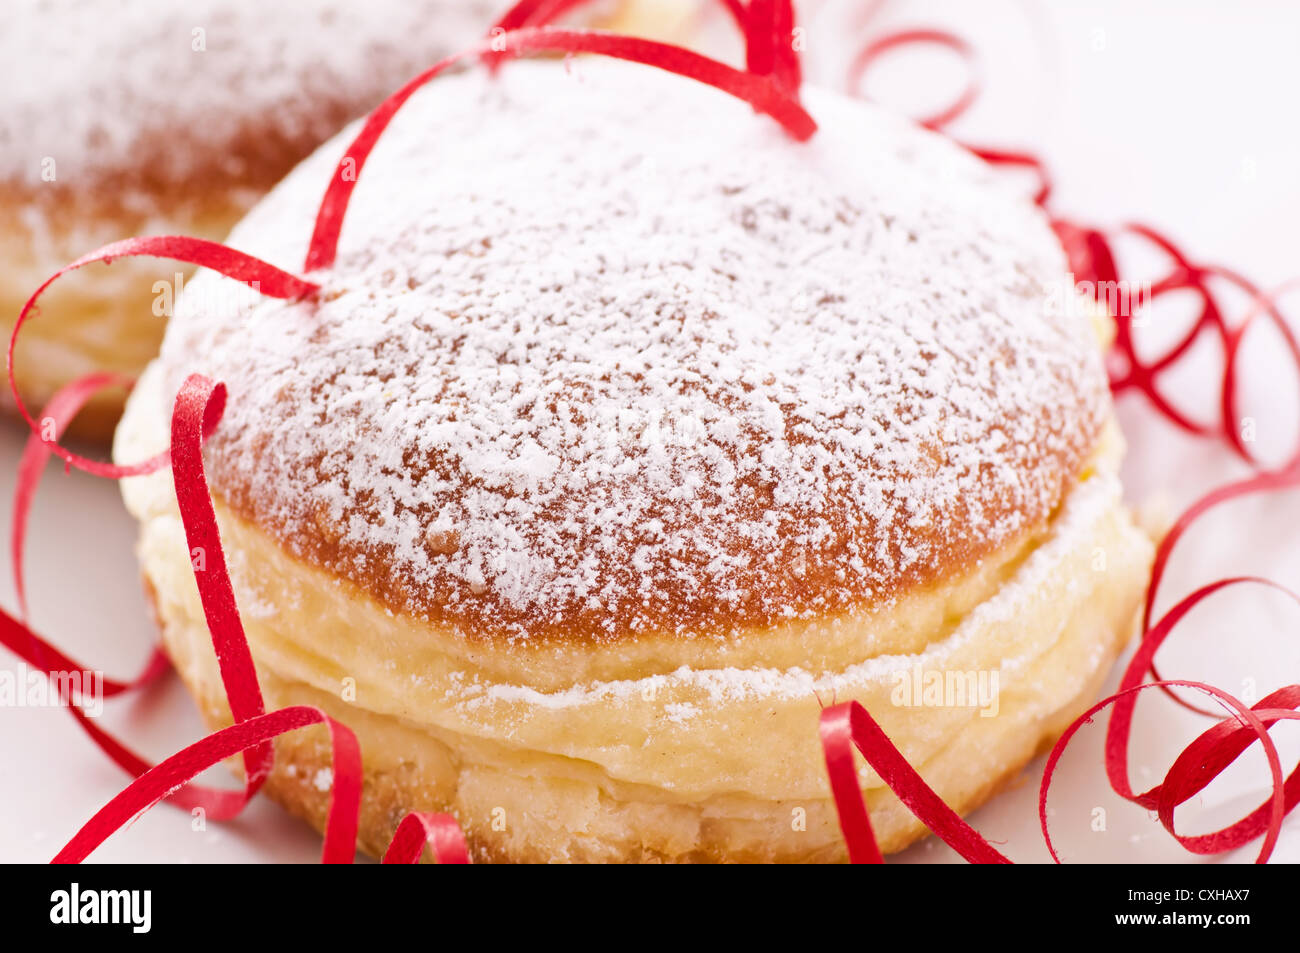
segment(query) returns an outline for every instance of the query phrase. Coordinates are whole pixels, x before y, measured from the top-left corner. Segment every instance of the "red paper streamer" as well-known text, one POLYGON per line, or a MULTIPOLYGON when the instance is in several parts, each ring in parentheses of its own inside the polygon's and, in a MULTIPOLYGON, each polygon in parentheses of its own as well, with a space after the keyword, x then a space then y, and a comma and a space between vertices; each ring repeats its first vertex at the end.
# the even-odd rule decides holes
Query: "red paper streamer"
MULTIPOLYGON (((969 110, 979 97, 981 85, 978 72, 975 51, 963 38, 947 31, 928 28, 918 28, 887 33, 870 42, 860 51, 850 67, 847 86, 851 95, 860 90, 869 71, 886 53, 916 46, 941 46, 958 54, 966 64, 968 73, 966 85, 948 106, 929 116, 915 120, 921 125, 934 131, 941 131, 969 110)), ((957 142, 989 164, 1026 169, 1033 174, 1038 184, 1032 199, 1038 205, 1045 206, 1051 194, 1052 184, 1047 168, 1040 158, 1030 153, 957 142)))
POLYGON ((398 110, 414 93, 460 61, 490 53, 512 56, 544 51, 599 54, 640 63, 691 78, 737 97, 780 123, 792 137, 803 142, 817 130, 814 120, 782 87, 767 77, 754 76, 674 45, 596 31, 547 28, 517 30, 446 58, 406 84, 371 113, 338 165, 320 205, 304 268, 308 272, 331 266, 335 260, 340 233, 350 198, 372 149, 398 110))
MULTIPOLYGON (((1049 755, 1040 788, 1039 811, 1045 841, 1054 860, 1060 862, 1048 829, 1046 800, 1052 776, 1063 752, 1080 727, 1090 722, 1093 716, 1110 705, 1131 705, 1137 693, 1148 688, 1167 688, 1178 686, 1196 689, 1217 698, 1236 711, 1236 716, 1228 718, 1220 724, 1246 724, 1256 735, 1268 758, 1273 784, 1273 794, 1268 805, 1269 817, 1266 836, 1256 863, 1265 863, 1275 845, 1286 810, 1286 795, 1279 756, 1261 715, 1267 715, 1271 722, 1297 714, 1265 709, 1258 711, 1249 708, 1231 695, 1205 683, 1183 680, 1170 680, 1132 685, 1098 702, 1067 728, 1049 755)), ((1233 848, 1254 837, 1238 837, 1231 828, 1200 838, 1186 838, 1175 835, 1185 847, 1198 840, 1204 840, 1208 846, 1197 853, 1215 853, 1233 848)), ((1189 770, 1185 756, 1179 756, 1162 784, 1151 790, 1160 793, 1167 785, 1174 792, 1186 789, 1189 770)), ((1162 807, 1161 814, 1167 828, 1172 834, 1172 803, 1167 814, 1162 807)), ((1204 779, 1205 785, 1225 767, 1227 763, 1204 779)), ((1192 746, 1203 746, 1207 735, 1202 735, 1192 746)), ((1111 760, 1110 740, 1108 735, 1107 763, 1111 760)), ((1219 739, 1220 746, 1231 739, 1219 739)))
MULTIPOLYGON (((1142 682, 1148 672, 1154 672, 1154 655, 1189 612, 1206 598, 1233 585, 1258 584, 1283 592, 1300 605, 1300 597, 1274 581, 1255 577, 1231 577, 1200 587, 1151 626, 1150 615, 1170 554, 1190 526, 1210 509, 1245 494, 1300 486, 1300 451, 1284 470, 1265 473, 1210 491, 1183 514, 1158 548, 1144 610, 1143 636, 1123 675, 1119 691, 1096 704, 1070 725, 1049 754, 1040 791, 1040 820, 1050 853, 1060 861, 1047 829, 1046 797, 1054 771, 1071 738, 1097 713, 1114 705, 1107 731, 1105 765, 1112 789, 1122 797, 1157 812, 1163 826, 1189 851, 1200 854, 1222 853, 1264 836, 1257 862, 1266 862, 1274 847, 1284 818, 1300 801, 1300 765, 1283 780, 1280 762, 1267 728, 1278 721, 1300 719, 1300 685, 1291 685, 1270 694, 1251 709, 1221 690, 1199 682, 1160 679, 1142 682), (1188 745, 1175 760, 1162 783, 1143 793, 1134 792, 1127 778, 1128 747, 1137 693, 1155 686, 1168 693, 1178 685, 1207 693, 1236 711, 1237 715, 1221 720, 1188 745), (1256 740, 1263 744, 1273 778, 1273 796, 1248 816, 1220 831, 1189 837, 1176 832, 1172 811, 1204 788, 1256 740)), ((881 862, 853 765, 850 741, 913 813, 968 861, 1004 863, 1006 859, 937 797, 858 703, 848 703, 822 712, 821 733, 833 795, 852 862, 881 862)), ((1221 719, 1217 712, 1193 709, 1221 719)))
POLYGON ((382 862, 388 864, 413 864, 419 862, 426 844, 432 850, 434 858, 440 863, 470 863, 462 830, 451 815, 414 812, 405 817, 397 829, 382 862))
MULTIPOLYGON (((29 435, 19 465, 12 508, 11 540, 12 580, 16 595, 22 624, 26 625, 29 615, 25 575, 23 571, 27 525, 40 477, 51 454, 50 444, 58 441, 68 424, 93 396, 105 389, 131 387, 131 380, 112 373, 100 373, 78 379, 59 390, 42 410, 40 418, 48 424, 47 433, 29 435)), ((19 652, 31 663, 44 667, 43 661, 49 659, 54 669, 68 671, 85 668, 34 637, 28 653, 19 652)), ((126 683, 105 679, 102 690, 107 697, 141 686, 167 668, 166 658, 158 651, 139 677, 126 683)))
MULTIPOLYGON (((1186 277, 1201 290, 1204 306, 1200 319, 1183 341, 1160 359, 1147 365, 1139 374, 1140 389, 1162 413, 1167 404, 1155 389, 1155 376, 1182 355, 1203 327, 1215 327, 1224 342, 1224 365, 1220 404, 1222 415, 1217 427, 1202 427, 1195 431, 1203 435, 1221 434, 1231 448, 1248 463, 1258 468, 1259 464, 1241 438, 1237 427, 1238 415, 1236 368, 1245 334, 1260 315, 1267 315, 1283 336, 1287 354, 1297 375, 1300 375, 1300 346, 1276 304, 1278 296, 1300 285, 1294 280, 1269 293, 1258 293, 1250 282, 1224 269, 1193 267, 1179 250, 1152 230, 1136 226, 1129 227, 1168 251, 1186 277), (1204 279, 1211 275, 1223 277, 1254 294, 1245 318, 1235 329, 1227 326, 1204 279)), ((1300 445, 1286 463, 1276 470, 1260 470, 1251 477, 1219 487, 1202 496, 1180 515, 1158 546, 1143 611, 1142 629, 1149 632, 1155 603, 1170 556, 1191 526, 1204 514, 1222 504, 1249 494, 1300 487, 1300 445)), ((1165 692, 1179 704, 1212 718, 1217 713, 1195 706, 1169 691, 1165 692)), ((1129 332, 1125 334, 1131 365, 1137 366, 1129 332)), ((1182 416, 1171 409, 1164 415, 1178 425, 1182 416)), ((1162 678, 1152 659, 1149 672, 1157 681, 1162 678)), ((1127 314, 1117 319, 1121 326, 1131 323, 1133 317, 1127 314)))
MULTIPOLYGON (((1225 360, 1220 402, 1224 435, 1232 447, 1242 459, 1256 467, 1262 466, 1246 445, 1238 425, 1242 418, 1239 410, 1236 378, 1240 350, 1247 334, 1260 317, 1267 317, 1282 337, 1293 368, 1300 379, 1300 343, 1290 325, 1282 315, 1277 302, 1280 297, 1300 288, 1300 279, 1293 279, 1266 293, 1256 293, 1248 312, 1240 324, 1228 330, 1225 346, 1225 360)), ((1275 476, 1288 476, 1300 482, 1300 440, 1288 461, 1278 471, 1266 471, 1275 476)), ((1239 285, 1252 289, 1252 285, 1239 277, 1220 270, 1219 274, 1229 277, 1239 285)))
MULTIPOLYGON (((1190 753, 1200 770, 1208 768, 1213 760, 1211 756, 1218 748, 1202 753, 1207 738, 1232 754, 1203 778, 1203 783, 1179 799, 1166 801, 1165 787, 1178 787, 1176 774, 1159 786, 1141 794, 1134 793, 1128 780, 1127 756, 1136 696, 1132 692, 1141 687, 1156 652, 1181 620, 1202 601, 1214 594, 1230 587, 1249 583, 1267 586, 1282 592, 1298 603, 1297 597, 1289 590, 1269 580, 1255 577, 1236 577, 1215 582, 1201 587, 1182 600, 1145 634, 1136 652, 1126 667, 1114 705, 1106 740, 1106 768, 1112 788, 1119 795, 1144 807, 1160 810, 1166 827, 1173 835, 1172 808, 1204 787, 1243 751, 1247 745, 1232 750, 1233 736, 1220 739, 1210 733, 1194 742, 1180 756, 1174 767, 1178 770, 1191 770, 1186 758, 1190 753)), ((1265 832, 1262 809, 1236 825, 1191 841, 1180 838, 1188 849, 1198 853, 1215 853, 1233 849, 1265 832)), ((1300 686, 1291 686, 1274 693, 1255 707, 1271 710, 1293 695, 1300 701, 1300 686)), ((1236 708, 1241 704, 1215 689, 1212 694, 1236 708)), ((1295 805, 1283 804, 1282 815, 1295 805)), ((1280 827, 1280 813, 1276 819, 1280 827)))
MULTIPOLYGON (((127 257, 159 257, 205 267, 242 282, 270 297, 292 299, 305 296, 317 290, 318 285, 283 271, 266 262, 215 242, 182 236, 153 236, 127 239, 104 246, 80 258, 59 270, 38 287, 22 308, 13 328, 7 352, 7 372, 15 405, 33 432, 40 436, 40 426, 31 416, 19 392, 15 370, 15 348, 23 326, 36 312, 36 302, 50 285, 67 273, 96 262, 110 263, 116 259, 127 257)), ((167 464, 166 453, 139 464, 120 466, 87 459, 70 452, 56 442, 47 441, 49 451, 69 465, 93 475, 115 479, 155 472, 167 464)))
MULTIPOLYGON (((226 403, 226 386, 192 374, 184 383, 176 396, 171 429, 171 451, 173 480, 200 599, 212 640, 225 692, 234 720, 238 723, 264 714, 265 708, 254 664, 238 611, 217 524, 213 502, 205 478, 201 451, 202 435, 217 426, 226 403)), ((257 788, 269 773, 273 758, 269 743, 242 752, 247 786, 257 788)))
POLYGON ((770 76, 783 88, 797 96, 802 83, 801 65, 794 43, 795 16, 790 0, 750 0, 742 25, 745 33, 747 71, 755 75, 770 76))
MULTIPOLYGON (((1265 834, 1257 863, 1265 863, 1275 846, 1284 817, 1300 799, 1300 766, 1284 782, 1279 756, 1266 728, 1282 719, 1300 720, 1300 685, 1273 692, 1252 709, 1223 691, 1200 682, 1177 680, 1126 684, 1119 691, 1094 705, 1067 728, 1050 753, 1040 787, 1039 810, 1044 839, 1054 860, 1061 862, 1048 831, 1047 798, 1052 777, 1064 751, 1078 730, 1104 708, 1115 705, 1107 740, 1107 766, 1126 765, 1128 737, 1135 694, 1148 688, 1191 687, 1220 699, 1237 712, 1196 738, 1175 761, 1162 784, 1139 796, 1112 780, 1116 792, 1135 802, 1158 810, 1162 823, 1188 850, 1203 854, 1223 853, 1265 834), (1271 799, 1242 820, 1219 831, 1193 837, 1178 835, 1173 826, 1173 809, 1203 789, 1256 739, 1264 746, 1274 783, 1271 799)), ((913 814, 965 859, 975 863, 1012 863, 930 789, 861 704, 851 701, 822 711, 820 732, 832 792, 851 863, 883 863, 854 767, 852 748, 856 748, 913 814)), ((1139 652, 1129 670, 1141 678, 1148 659, 1139 652)), ((1196 602, 1210 593, 1196 593, 1196 602)))
MULTIPOLYGON (((31 504, 50 453, 50 442, 56 441, 86 402, 103 388, 124 386, 122 378, 111 374, 95 374, 69 383, 55 395, 42 411, 42 419, 50 422, 49 441, 44 434, 30 434, 19 469, 14 498, 11 543, 14 586, 19 598, 20 620, 0 611, 0 643, 46 675, 89 670, 87 666, 66 656, 53 645, 35 634, 27 625, 28 612, 24 570, 25 533, 31 504)), ((123 769, 136 778, 153 766, 87 717, 80 705, 81 699, 75 696, 61 698, 67 709, 93 742, 123 769)), ((194 786, 175 792, 170 799, 186 809, 202 808, 214 819, 227 819, 239 813, 245 802, 236 792, 194 786)), ((155 647, 141 674, 126 683, 104 677, 101 686, 104 699, 149 685, 169 669, 169 662, 160 647, 155 647)))
POLYGON ((946 804, 925 782, 883 732, 864 706, 857 702, 848 702, 824 710, 819 721, 820 734, 832 790, 851 863, 884 863, 873 834, 853 761, 851 745, 856 748, 917 818, 969 861, 983 863, 1011 863, 1008 859, 994 848, 946 804))
POLYGON ((962 144, 977 156, 992 165, 1005 166, 1026 169, 1032 172, 1037 182, 1037 188, 1033 195, 1033 201, 1040 206, 1045 206, 1051 196, 1053 185, 1047 169, 1042 160, 1031 154, 962 144))
POLYGON ((327 863, 351 863, 354 857, 361 789, 361 755, 353 732, 315 707, 295 706, 254 717, 218 731, 189 746, 141 775, 93 816, 53 858, 53 863, 79 863, 116 831, 205 770, 234 755, 270 749, 270 740, 290 731, 316 724, 325 724, 330 734, 333 757, 333 782, 321 861, 327 863))
POLYGON ((967 111, 977 99, 980 91, 980 82, 975 68, 976 58, 973 48, 962 37, 947 31, 929 28, 917 28, 888 33, 875 39, 862 48, 851 65, 847 84, 851 94, 861 89, 865 77, 884 54, 904 48, 920 46, 939 46, 957 53, 967 65, 968 75, 966 85, 950 104, 935 113, 913 120, 926 128, 937 131, 944 129, 967 111))
MULTIPOLYGON (((320 723, 329 731, 332 755, 332 786, 322 849, 322 863, 353 863, 362 791, 362 755, 353 731, 313 706, 292 706, 245 720, 213 733, 187 747, 141 775, 95 814, 54 857, 52 863, 80 863, 107 838, 202 772, 231 756, 269 747, 273 738, 320 723)), ((427 840, 440 863, 470 863, 465 843, 455 819, 445 814, 412 813, 404 817, 382 862, 387 863, 414 863, 427 840)))
MULTIPOLYGON (((213 735, 155 767, 89 720, 74 698, 63 698, 68 710, 99 747, 137 779, 75 836, 55 860, 79 860, 138 812, 165 798, 187 809, 201 809, 214 820, 232 819, 256 795, 270 770, 273 754, 269 741, 280 734, 314 722, 280 712, 266 716, 252 659, 234 598, 202 462, 201 444, 219 423, 225 400, 225 387, 196 375, 189 377, 176 397, 170 451, 155 458, 157 467, 171 462, 179 507, 191 552, 202 550, 204 571, 192 565, 236 727, 252 725, 261 733, 250 738, 238 732, 213 735), (192 784, 192 778, 218 760, 237 753, 244 755, 245 783, 243 791, 215 789, 192 784)), ((115 375, 100 374, 75 381, 56 394, 42 414, 48 426, 32 433, 19 468, 11 549, 14 559, 14 579, 24 617, 27 613, 23 558, 27 518, 41 474, 67 424, 92 396, 106 387, 128 384, 115 375)), ((334 746, 335 778, 323 857, 326 862, 348 862, 353 858, 361 785, 360 758, 353 735, 346 728, 326 719, 334 746)), ((0 611, 0 642, 46 673, 84 669, 17 620, 0 611)), ((426 815, 421 819, 442 862, 468 862, 463 835, 447 815, 426 815)), ((105 698, 148 683, 167 668, 165 657, 157 649, 143 675, 128 683, 104 680, 105 698)), ((122 251, 120 243, 85 259, 81 263, 109 258, 122 251)), ((408 835, 393 856, 405 855, 408 835)), ((286 281, 284 288, 302 287, 286 281)))
MULTIPOLYGON (((1157 809, 1162 825, 1189 851, 1200 854, 1213 854, 1247 842, 1266 832, 1267 838, 1260 855, 1265 858, 1275 845, 1282 818, 1293 809, 1300 796, 1300 767, 1293 769, 1282 785, 1282 804, 1279 812, 1275 797, 1240 821, 1218 832, 1190 838, 1174 831, 1173 810, 1203 789, 1254 741, 1255 727, 1240 727, 1232 720, 1226 720, 1209 729, 1184 750, 1172 767, 1159 795, 1157 809)), ((1300 712, 1294 711, 1300 700, 1300 687, 1289 686, 1270 694, 1252 709, 1266 728, 1278 721, 1300 719, 1300 712)))
MULTIPOLYGON (((1177 545, 1194 523, 1211 510, 1225 503, 1253 493, 1290 489, 1298 485, 1298 477, 1293 467, 1281 473, 1263 473, 1213 489, 1195 502, 1179 516, 1157 547, 1143 609, 1142 629, 1145 634, 1154 630, 1151 622, 1155 603, 1170 558, 1177 545)), ((1157 679, 1161 678, 1152 659, 1150 674, 1157 679)), ((1215 713, 1189 706, 1203 714, 1210 715, 1215 713)))
POLYGON ((566 13, 579 6, 594 2, 594 0, 520 0, 497 21, 489 32, 490 51, 482 55, 482 60, 494 74, 507 57, 508 53, 496 49, 503 34, 527 27, 538 27, 550 25, 566 13))

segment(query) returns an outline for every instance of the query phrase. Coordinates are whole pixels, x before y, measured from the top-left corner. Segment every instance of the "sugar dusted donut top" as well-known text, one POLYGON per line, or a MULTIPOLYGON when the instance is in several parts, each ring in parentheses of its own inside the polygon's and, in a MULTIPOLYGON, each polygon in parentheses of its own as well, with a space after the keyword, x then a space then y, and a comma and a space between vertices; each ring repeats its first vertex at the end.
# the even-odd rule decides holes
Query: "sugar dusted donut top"
MULTIPOLYGON (((317 300, 239 305, 226 280, 204 273, 184 293, 163 351, 170 395, 188 372, 200 371, 229 383, 230 408, 209 446, 210 482, 232 509, 275 534, 291 551, 354 581, 388 604, 478 638, 614 640, 651 632, 697 635, 873 606, 958 570, 1044 523, 1079 473, 1109 410, 1105 380, 1092 330, 1057 290, 1066 273, 1061 251, 1041 213, 997 185, 989 169, 953 145, 874 108, 811 89, 806 98, 822 132, 803 145, 725 94, 639 66, 584 60, 509 64, 494 81, 481 70, 433 83, 401 112, 364 169, 343 231, 339 258, 317 300)), ((347 135, 307 160, 236 228, 231 243, 289 268, 300 265, 318 201, 347 135)))
POLYGON ((45 160, 54 159, 55 182, 71 188, 113 188, 122 202, 134 207, 191 179, 194 190, 232 184, 267 189, 299 158, 410 76, 485 32, 500 4, 485 0, 184 0, 6 0, 0 46, 0 183, 52 191, 45 160))

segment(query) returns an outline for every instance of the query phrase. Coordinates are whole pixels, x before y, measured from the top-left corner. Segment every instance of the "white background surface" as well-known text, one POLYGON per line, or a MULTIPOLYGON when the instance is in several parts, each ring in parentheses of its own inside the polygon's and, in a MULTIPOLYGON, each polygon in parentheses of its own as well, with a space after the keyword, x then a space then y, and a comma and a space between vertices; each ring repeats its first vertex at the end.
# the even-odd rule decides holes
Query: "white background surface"
MULTIPOLYGON (((968 37, 982 54, 985 95, 954 131, 981 144, 1030 148, 1046 156, 1056 175, 1058 212, 1100 224, 1139 219, 1164 228, 1196 258, 1234 266, 1268 286, 1300 273, 1300 127, 1293 101, 1300 84, 1300 3, 1170 0, 929 2, 893 0, 874 25, 943 25, 968 37)), ((140 666, 154 637, 132 555, 133 531, 114 484, 51 470, 33 513, 28 565, 35 627, 79 660, 123 678, 140 666)), ((60 710, 16 708, 0 712, 0 860, 45 861, 127 780, 60 710)), ((1254 698, 1300 678, 1299 610, 1259 590, 1244 590, 1208 602, 1161 656, 1166 676, 1205 680, 1254 698)), ((1192 861, 1148 815, 1111 794, 1101 767, 1101 722, 1081 733, 1059 769, 1050 802, 1058 848, 1069 861, 1192 861), (1107 831, 1093 832, 1090 825, 1097 807, 1106 810, 1107 831)), ((189 814, 161 805, 98 850, 91 859, 122 861, 312 861, 319 855, 318 836, 261 798, 238 821, 194 832, 189 814)), ((1194 533, 1167 578, 1162 606, 1210 579, 1245 572, 1263 572, 1291 585, 1300 584, 1300 492, 1232 504, 1194 533)), ((1182 438, 1132 397, 1120 405, 1131 450, 1126 473, 1133 500, 1179 508, 1205 489, 1241 472, 1221 446, 1182 438)), ((141 752, 160 759, 200 735, 200 725, 182 688, 171 678, 133 700, 110 702, 101 724, 126 736, 141 752)), ((1135 785, 1155 785, 1175 753, 1208 724, 1150 692, 1140 702, 1131 760, 1135 785)), ((1280 448, 1294 439, 1296 388, 1264 333, 1251 352, 1247 412, 1257 418, 1261 448, 1280 448)), ((1184 833, 1202 833, 1241 817, 1267 796, 1267 769, 1257 747, 1177 815, 1184 833)), ((1039 761, 1017 786, 972 816, 972 823, 1015 860, 1046 860, 1037 819, 1039 761)), ((913 107, 939 103, 962 75, 941 53, 883 63, 869 90, 889 102, 913 107)), ((849 4, 826 2, 809 26, 808 73, 839 84, 850 48, 837 18, 849 4)), ((9 499, 23 434, 0 426, 0 499, 9 499)), ((1208 406, 1213 361, 1208 361, 1176 389, 1194 407, 1208 406)), ((14 610, 8 563, 9 507, 1 509, 0 604, 14 610)), ((1285 722, 1273 731, 1288 770, 1300 755, 1300 726, 1285 722)), ((1300 862, 1300 821, 1291 817, 1274 858, 1300 862)), ((952 852, 932 839, 902 856, 906 860, 951 860, 952 852)), ((1173 302, 1156 316, 1157 330, 1180 320, 1173 302)), ((1257 845, 1220 860, 1250 860, 1257 845)), ((1299 294, 1288 303, 1300 315, 1299 294)))

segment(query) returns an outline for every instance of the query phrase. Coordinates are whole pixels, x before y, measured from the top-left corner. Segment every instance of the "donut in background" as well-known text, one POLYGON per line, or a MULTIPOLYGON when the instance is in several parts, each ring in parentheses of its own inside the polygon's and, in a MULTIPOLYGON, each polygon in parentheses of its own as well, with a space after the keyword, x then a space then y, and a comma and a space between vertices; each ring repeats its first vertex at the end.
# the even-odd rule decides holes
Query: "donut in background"
MULTIPOLYGON (((90 5, 74 0, 16 0, 6 6, 0 49, 6 77, 0 108, 0 331, 6 339, 26 298, 54 271, 95 247, 133 235, 173 233, 220 240, 256 201, 314 148, 415 73, 481 37, 504 7, 498 0, 297 0, 269 3, 258 0, 136 0, 90 5)), ((171 309, 190 272, 162 262, 129 259, 64 278, 42 302, 42 315, 27 326, 17 352, 17 384, 33 414, 62 384, 87 373, 110 370, 133 378, 156 353, 171 309)), ((108 439, 122 407, 120 392, 98 397, 78 418, 72 430, 83 437, 108 439)), ((660 23, 674 31, 683 22, 679 3, 667 3, 660 17, 651 9, 613 2, 599 12, 607 25, 660 23)), ((6 387, 0 406, 13 402, 6 387)))

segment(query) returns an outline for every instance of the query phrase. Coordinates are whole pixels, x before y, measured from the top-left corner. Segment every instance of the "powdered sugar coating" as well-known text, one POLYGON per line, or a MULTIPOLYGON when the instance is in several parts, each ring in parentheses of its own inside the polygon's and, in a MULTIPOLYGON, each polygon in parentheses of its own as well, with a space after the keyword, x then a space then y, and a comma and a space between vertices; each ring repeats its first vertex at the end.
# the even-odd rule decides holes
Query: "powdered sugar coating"
POLYGON ((0 58, 8 80, 0 93, 0 183, 50 184, 48 159, 54 159, 54 182, 92 186, 107 179, 124 179, 142 193, 161 182, 176 182, 214 171, 234 179, 249 178, 248 166, 289 142, 300 157, 409 76, 485 33, 500 5, 489 0, 279 0, 108 0, 92 4, 79 0, 8 0, 0 40, 0 58))
MULTIPOLYGON (((232 308, 226 281, 205 273, 186 289, 164 347, 170 394, 190 370, 227 381, 231 406, 209 449, 212 485, 238 512, 275 531, 292 551, 347 576, 399 609, 448 622, 470 637, 615 639, 647 632, 711 633, 878 604, 903 590, 960 570, 1048 518, 1094 444, 1108 403, 1092 331, 1059 291, 1066 267, 1042 214, 997 185, 990 170, 956 147, 876 109, 812 89, 806 98, 822 132, 802 146, 716 90, 634 65, 588 62, 512 64, 495 81, 478 72, 437 82, 406 105, 366 166, 319 300, 232 308)), ((236 228, 232 243, 290 269, 300 264, 318 199, 344 144, 335 140, 301 167, 236 228)))

